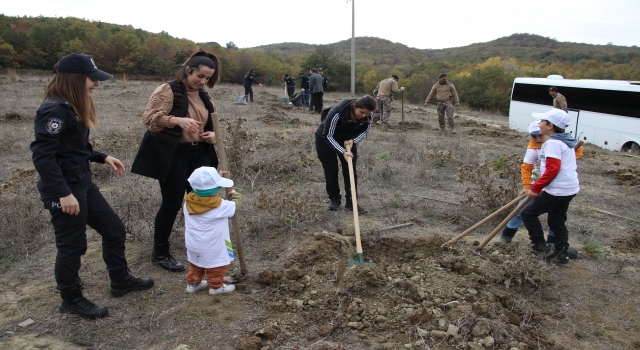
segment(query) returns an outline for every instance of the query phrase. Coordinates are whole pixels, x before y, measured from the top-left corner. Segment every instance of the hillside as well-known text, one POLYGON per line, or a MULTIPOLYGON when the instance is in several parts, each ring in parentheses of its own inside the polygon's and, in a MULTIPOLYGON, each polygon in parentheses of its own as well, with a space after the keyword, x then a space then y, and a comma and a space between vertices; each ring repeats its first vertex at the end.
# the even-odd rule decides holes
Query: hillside
MULTIPOLYGON (((640 58, 640 48, 610 45, 597 45, 567 42, 562 42, 542 36, 530 34, 514 34, 507 37, 503 37, 492 41, 445 49, 420 49, 412 48, 400 43, 395 43, 388 40, 372 37, 356 37, 356 57, 359 62, 376 64, 388 64, 390 60, 397 64, 411 64, 427 60, 459 62, 481 62, 493 57, 514 58, 524 61, 577 63, 582 60, 595 60, 603 62, 624 63, 640 58)), ((254 47, 267 53, 276 52, 286 55, 310 55, 318 45, 299 43, 279 43, 254 47)), ((351 47, 351 39, 341 41, 327 45, 337 52, 339 56, 349 60, 351 47)))

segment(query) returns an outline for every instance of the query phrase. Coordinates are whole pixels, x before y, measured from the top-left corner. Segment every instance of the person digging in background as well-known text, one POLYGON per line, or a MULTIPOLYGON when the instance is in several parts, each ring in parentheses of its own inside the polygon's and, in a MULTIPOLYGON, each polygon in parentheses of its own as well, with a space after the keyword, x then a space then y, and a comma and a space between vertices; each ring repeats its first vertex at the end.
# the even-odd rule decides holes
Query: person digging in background
MULTIPOLYGON (((404 91, 404 87, 399 88, 397 83, 399 79, 398 75, 393 74, 391 77, 380 81, 374 90, 374 95, 377 101, 380 112, 380 120, 382 125, 388 125, 388 121, 390 117, 392 110, 393 97, 393 93, 400 91, 404 91)), ((377 121, 374 117, 374 123, 377 123, 377 121)))
MULTIPOLYGON (((357 155, 357 144, 364 139, 370 129, 374 111, 376 107, 376 100, 368 94, 356 100, 349 98, 343 100, 329 110, 326 118, 320 124, 315 133, 315 141, 318 157, 323 166, 327 193, 331 202, 328 209, 332 211, 338 210, 341 204, 341 197, 338 176, 338 158, 341 163, 346 197, 345 209, 353 210, 351 196, 356 194, 351 193, 349 172, 346 157, 352 157, 355 186, 357 192, 357 173, 356 169, 357 155), (347 144, 351 146, 351 152, 347 152, 346 148, 347 144)), ((365 214, 366 210, 358 204, 358 213, 365 214)))
POLYGON ((295 79, 288 74, 285 74, 282 81, 287 91, 287 96, 290 97, 295 93, 295 79))
POLYGON ((434 84, 424 103, 425 108, 429 105, 429 100, 435 95, 440 128, 441 132, 445 132, 445 113, 446 113, 449 130, 454 134, 454 109, 451 101, 454 100, 456 106, 460 106, 458 94, 453 84, 447 81, 447 73, 440 73, 438 83, 434 84))
POLYGON ((209 294, 218 294, 232 292, 236 287, 232 284, 225 284, 224 279, 229 265, 234 259, 233 247, 230 239, 228 219, 232 217, 241 204, 241 195, 230 188, 234 185, 232 180, 222 178, 214 167, 200 167, 194 171, 188 179, 193 191, 186 195, 183 207, 185 222, 185 242, 187 250, 187 257, 190 265, 188 274, 186 291, 191 294, 209 287, 209 294), (223 200, 217 193, 223 188, 228 188, 227 197, 231 200, 223 200), (207 280, 202 280, 206 274, 207 280))
POLYGON ((243 85, 245 89, 245 94, 247 97, 248 101, 253 102, 254 102, 254 96, 252 88, 253 83, 260 85, 258 86, 262 87, 262 84, 257 81, 254 77, 255 73, 255 69, 251 69, 245 76, 244 78, 243 85))
MULTIPOLYGON (((540 134, 540 130, 539 121, 534 121, 529 125, 528 129, 531 139, 528 145, 521 167, 521 174, 523 189, 519 195, 526 194, 531 185, 540 177, 540 160, 541 146, 548 138, 548 136, 540 134)), ((511 242, 522 222, 521 214, 522 210, 509 221, 504 229, 500 238, 493 243, 498 246, 511 242)), ((546 243, 551 245, 555 243, 555 237, 552 230, 550 229, 546 243)), ((574 259, 577 258, 578 252, 575 248, 569 246, 568 250, 570 257, 574 259)), ((580 158, 584 149, 581 145, 576 151, 576 158, 580 158)))
POLYGON ((569 115, 563 111, 555 108, 545 113, 532 113, 533 118, 539 119, 540 134, 550 137, 542 145, 540 157, 541 161, 540 170, 542 176, 527 190, 527 197, 535 200, 527 205, 522 211, 521 216, 524 224, 529 233, 530 240, 533 246, 533 256, 539 259, 551 258, 552 262, 561 267, 566 267, 570 258, 568 254, 568 231, 566 225, 568 207, 570 202, 580 190, 577 172, 576 154, 574 148, 577 140, 563 130, 570 124, 569 115), (544 213, 548 213, 548 228, 553 231, 555 236, 555 241, 553 249, 545 243, 541 222, 538 217, 544 213))
POLYGON ((111 280, 110 291, 113 296, 122 296, 132 291, 147 290, 155 284, 152 278, 137 278, 130 275, 125 255, 126 230, 123 223, 107 202, 93 182, 89 162, 108 164, 119 176, 126 170, 120 160, 94 150, 89 142, 90 129, 97 125, 95 103, 91 95, 96 87, 113 76, 98 69, 91 56, 74 53, 63 57, 55 66, 54 77, 46 88, 44 100, 36 112, 34 124, 35 139, 30 145, 33 163, 40 177, 37 187, 45 208, 49 211, 54 230, 57 252, 54 269, 57 286, 63 301, 59 308, 60 313, 76 314, 86 318, 101 318, 108 315, 108 309, 84 298, 79 273, 81 265, 81 257, 87 250, 86 226, 93 228, 102 238, 102 254, 111 280))
POLYGON ((218 83, 221 75, 221 66, 217 56, 200 50, 191 55, 178 71, 177 79, 161 85, 152 93, 142 117, 144 124, 156 138, 150 150, 139 151, 132 167, 132 172, 153 178, 158 180, 162 201, 154 220, 154 242, 151 260, 165 270, 176 272, 184 271, 184 265, 171 256, 169 240, 176 217, 181 207, 185 193, 191 191, 187 179, 194 170, 202 166, 217 166, 218 160, 214 146, 215 140, 211 115, 215 110, 214 102, 210 95, 205 91, 205 87, 212 88, 218 83), (176 141, 173 149, 160 142, 160 138, 165 139, 170 138, 176 141))

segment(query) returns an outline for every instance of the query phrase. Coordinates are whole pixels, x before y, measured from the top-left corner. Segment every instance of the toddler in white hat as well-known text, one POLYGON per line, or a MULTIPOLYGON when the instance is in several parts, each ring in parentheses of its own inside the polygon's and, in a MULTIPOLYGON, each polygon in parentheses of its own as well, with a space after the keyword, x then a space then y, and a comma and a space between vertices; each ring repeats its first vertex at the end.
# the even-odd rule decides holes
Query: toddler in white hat
POLYGON ((186 291, 191 294, 209 287, 209 294, 218 294, 231 292, 235 290, 234 284, 225 284, 224 279, 230 262, 234 260, 233 246, 230 239, 228 219, 232 217, 241 203, 241 195, 231 188, 234 184, 232 180, 221 177, 215 167, 200 167, 194 171, 188 179, 193 191, 186 195, 183 207, 185 222, 185 241, 189 266, 186 291), (228 200, 223 199, 217 195, 220 189, 225 187, 228 200), (202 281, 206 274, 208 281, 202 281))

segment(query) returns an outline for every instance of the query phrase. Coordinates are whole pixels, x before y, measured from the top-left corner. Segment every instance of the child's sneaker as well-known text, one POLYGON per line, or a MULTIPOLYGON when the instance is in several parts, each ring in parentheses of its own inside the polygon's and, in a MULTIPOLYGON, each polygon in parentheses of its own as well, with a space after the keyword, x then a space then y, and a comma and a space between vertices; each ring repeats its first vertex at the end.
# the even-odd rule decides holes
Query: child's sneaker
POLYGON ((565 250, 558 252, 554 251, 552 257, 550 261, 559 267, 568 267, 568 263, 570 259, 569 256, 565 250))
POLYGON ((534 259, 539 260, 544 260, 549 257, 553 254, 553 247, 546 244, 547 243, 544 243, 540 244, 536 244, 534 245, 532 255, 534 259))
POLYGON ((186 292, 189 293, 195 293, 201 290, 208 288, 208 284, 206 280, 202 280, 200 284, 196 286, 191 284, 188 284, 186 288, 186 292))
POLYGON ((235 285, 231 284, 223 284, 223 286, 219 288, 216 289, 212 288, 209 289, 209 294, 212 295, 226 293, 233 292, 235 289, 235 285))

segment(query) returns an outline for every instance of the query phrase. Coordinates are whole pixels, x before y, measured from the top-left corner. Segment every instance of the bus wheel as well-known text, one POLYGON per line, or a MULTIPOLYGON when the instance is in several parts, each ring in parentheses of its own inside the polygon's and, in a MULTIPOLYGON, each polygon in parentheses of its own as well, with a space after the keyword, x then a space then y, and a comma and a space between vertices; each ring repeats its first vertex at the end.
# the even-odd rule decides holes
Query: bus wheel
POLYGON ((640 147, 637 143, 633 142, 629 142, 625 144, 624 144, 622 148, 622 151, 634 154, 640 154, 640 147))

